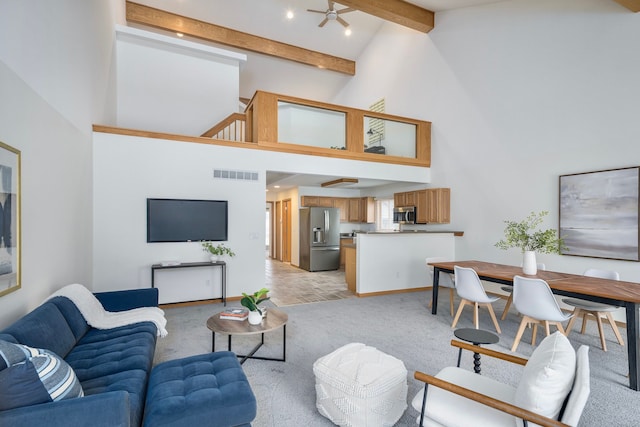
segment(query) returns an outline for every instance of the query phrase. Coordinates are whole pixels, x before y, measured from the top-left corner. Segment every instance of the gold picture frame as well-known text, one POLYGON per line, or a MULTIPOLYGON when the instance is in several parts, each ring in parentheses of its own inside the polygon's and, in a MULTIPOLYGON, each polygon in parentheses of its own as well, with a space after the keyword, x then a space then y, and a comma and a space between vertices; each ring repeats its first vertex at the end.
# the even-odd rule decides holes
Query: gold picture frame
POLYGON ((0 141, 0 297, 21 288, 21 199, 20 195, 21 173, 21 152, 14 148, 0 141))

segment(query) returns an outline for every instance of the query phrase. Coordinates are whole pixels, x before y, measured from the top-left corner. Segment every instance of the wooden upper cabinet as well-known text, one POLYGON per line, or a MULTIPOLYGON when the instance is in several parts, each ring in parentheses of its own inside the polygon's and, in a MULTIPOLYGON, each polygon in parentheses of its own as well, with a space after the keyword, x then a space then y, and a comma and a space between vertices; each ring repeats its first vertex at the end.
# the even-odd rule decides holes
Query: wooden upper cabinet
POLYGON ((333 207, 338 208, 339 208, 340 214, 340 222, 349 222, 349 199, 345 198, 333 198, 333 207))
POLYGON ((301 196, 301 207, 332 207, 334 206, 333 202, 333 198, 329 197, 313 196, 301 196))
POLYGON ((405 197, 406 193, 395 193, 394 196, 394 206, 397 207, 402 207, 406 206, 405 200, 407 199, 405 197))
POLYGON ((348 222, 361 222, 361 214, 360 210, 361 210, 360 198, 352 198, 348 199, 349 203, 349 207, 348 222))
POLYGON ((433 223, 443 224, 450 223, 450 188, 433 188, 429 189, 394 194, 394 206, 416 206, 416 223, 422 224, 433 223), (401 201, 405 204, 397 204, 397 201, 401 201), (413 201, 413 203, 408 202, 413 201))
POLYGON ((375 202, 373 197, 364 197, 360 199, 360 222, 369 223, 375 223, 375 202))

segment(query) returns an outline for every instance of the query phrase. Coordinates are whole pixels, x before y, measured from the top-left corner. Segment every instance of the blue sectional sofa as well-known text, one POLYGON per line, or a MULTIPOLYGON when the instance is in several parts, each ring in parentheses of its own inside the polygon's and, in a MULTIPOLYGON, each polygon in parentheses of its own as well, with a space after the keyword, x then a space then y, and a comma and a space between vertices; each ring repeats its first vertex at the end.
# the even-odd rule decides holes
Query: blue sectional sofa
MULTIPOLYGON (((84 397, 70 399, 0 411, 0 426, 90 426, 94 427, 141 426, 143 417, 147 386, 153 363, 157 331, 156 327, 151 321, 105 330, 94 329, 88 325, 74 304, 66 297, 54 297, 0 332, 0 340, 49 350, 61 357, 72 367, 84 391, 84 397)), ((139 307, 158 306, 158 289, 151 288, 95 294, 107 311, 121 311, 139 307)))

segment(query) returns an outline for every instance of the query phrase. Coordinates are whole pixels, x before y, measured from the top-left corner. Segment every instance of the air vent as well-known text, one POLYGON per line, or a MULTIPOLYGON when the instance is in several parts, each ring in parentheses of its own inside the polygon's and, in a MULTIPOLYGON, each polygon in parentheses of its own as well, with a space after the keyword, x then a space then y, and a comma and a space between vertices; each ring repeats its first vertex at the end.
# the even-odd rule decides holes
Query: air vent
POLYGON ((258 172, 250 171, 222 170, 224 169, 213 169, 213 179, 227 179, 247 181, 258 181, 258 172))

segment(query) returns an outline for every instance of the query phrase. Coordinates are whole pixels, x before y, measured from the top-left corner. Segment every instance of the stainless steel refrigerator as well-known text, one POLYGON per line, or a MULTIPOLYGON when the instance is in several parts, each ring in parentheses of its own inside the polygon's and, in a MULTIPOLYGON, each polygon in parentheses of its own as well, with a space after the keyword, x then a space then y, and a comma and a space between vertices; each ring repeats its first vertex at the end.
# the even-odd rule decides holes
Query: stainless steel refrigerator
POLYGON ((339 208, 332 208, 313 207, 299 209, 300 225, 300 267, 308 271, 338 270, 340 265, 339 208))

